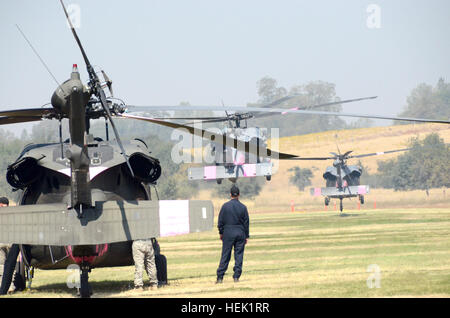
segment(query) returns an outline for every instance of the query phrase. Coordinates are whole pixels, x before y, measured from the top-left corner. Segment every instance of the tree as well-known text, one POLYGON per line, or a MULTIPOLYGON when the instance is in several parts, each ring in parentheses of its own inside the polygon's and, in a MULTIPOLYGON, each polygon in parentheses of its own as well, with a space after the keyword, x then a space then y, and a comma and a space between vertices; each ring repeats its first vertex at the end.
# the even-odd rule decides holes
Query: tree
POLYGON ((360 179, 360 184, 364 185, 368 185, 372 188, 376 188, 380 186, 380 176, 375 173, 376 174, 370 174, 368 170, 368 167, 364 165, 361 161, 359 159, 357 165, 361 167, 362 171, 360 179))
MULTIPOLYGON (((260 192, 266 181, 264 177, 254 177, 250 178, 238 178, 235 184, 239 187, 241 196, 246 199, 250 199, 256 197, 260 192)), ((232 184, 229 182, 223 182, 219 185, 215 183, 215 191, 216 196, 222 198, 230 196, 230 191, 232 184)))
MULTIPOLYGON (((13 133, 0 129, 0 168, 1 172, 0 177, 0 192, 2 193, 0 196, 6 196, 12 199, 13 195, 12 189, 6 180, 6 175, 7 167, 17 159, 20 153, 26 144, 30 143, 30 141, 25 139, 16 138, 13 133)), ((23 133, 22 136, 26 136, 23 133)))
POLYGON ((450 83, 446 83, 444 79, 440 78, 434 88, 430 85, 422 83, 412 90, 411 94, 407 98, 407 104, 406 109, 398 116, 405 117, 427 118, 440 119, 448 119, 450 116, 450 83))
POLYGON ((262 104, 266 104, 283 97, 286 96, 287 92, 285 88, 283 87, 277 87, 277 81, 274 79, 270 77, 266 76, 261 79, 262 80, 257 81, 257 86, 258 94, 260 98, 259 102, 262 104))
POLYGON ((297 166, 294 167, 289 169, 288 171, 291 171, 295 173, 289 178, 290 183, 294 184, 300 191, 304 191, 305 187, 311 185, 311 179, 313 175, 311 170, 307 168, 303 169, 297 166))
POLYGON ((378 171, 381 178, 380 182, 383 187, 390 188, 397 190, 411 190, 416 189, 427 190, 431 188, 450 187, 450 146, 444 143, 443 139, 441 139, 437 133, 428 134, 422 142, 417 138, 412 139, 409 146, 411 150, 395 159, 390 160, 378 163, 378 171))
MULTIPOLYGON (((291 87, 288 94, 288 90, 282 87, 277 86, 277 81, 269 77, 265 77, 257 82, 258 92, 259 98, 258 103, 250 104, 248 106, 255 106, 271 102, 288 95, 298 95, 276 107, 286 108, 299 107, 308 109, 309 106, 330 102, 339 101, 339 99, 336 95, 334 84, 322 81, 316 81, 310 82, 304 85, 298 85, 291 87)), ((257 119, 252 122, 253 125, 266 128, 279 128, 279 136, 289 136, 329 130, 345 128, 345 122, 337 117, 333 116, 305 115, 306 114, 296 115, 290 114, 288 115, 280 115, 257 119)), ((317 110, 339 112, 343 108, 338 104, 336 105, 322 107, 317 110)))

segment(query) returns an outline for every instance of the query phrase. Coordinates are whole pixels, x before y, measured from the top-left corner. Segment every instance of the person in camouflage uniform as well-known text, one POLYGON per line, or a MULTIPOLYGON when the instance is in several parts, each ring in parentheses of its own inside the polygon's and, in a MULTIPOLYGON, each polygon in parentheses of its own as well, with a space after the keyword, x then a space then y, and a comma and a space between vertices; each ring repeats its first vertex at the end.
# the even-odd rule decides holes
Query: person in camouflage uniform
POLYGON ((2 279, 3 274, 5 261, 9 251, 10 245, 0 243, 0 284, 2 279))
MULTIPOLYGON (((1 284, 3 274, 4 266, 9 250, 11 246, 11 245, 0 243, 0 282, 1 284)), ((9 200, 5 197, 1 197, 0 200, 0 207, 5 207, 9 206, 9 200)))
POLYGON ((143 289, 143 273, 144 267, 149 279, 151 288, 156 287, 158 284, 157 275, 153 245, 151 239, 147 239, 145 240, 137 240, 133 241, 132 248, 133 257, 135 265, 135 274, 134 283, 135 289, 143 289))

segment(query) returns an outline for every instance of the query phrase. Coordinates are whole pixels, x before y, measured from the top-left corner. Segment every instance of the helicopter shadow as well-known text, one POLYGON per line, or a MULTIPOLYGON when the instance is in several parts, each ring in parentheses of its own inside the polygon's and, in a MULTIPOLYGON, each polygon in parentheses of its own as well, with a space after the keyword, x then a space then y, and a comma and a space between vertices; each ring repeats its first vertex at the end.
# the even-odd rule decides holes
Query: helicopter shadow
MULTIPOLYGON (((94 293, 93 295, 98 294, 107 294, 124 292, 133 289, 133 280, 122 280, 114 281, 90 281, 89 283, 94 293)), ((78 296, 77 291, 78 293, 77 287, 69 288, 66 283, 54 283, 31 288, 31 291, 35 293, 54 293, 60 295, 67 295, 78 296)))
POLYGON ((337 215, 334 216, 343 217, 353 217, 364 216, 365 214, 358 213, 360 214, 354 213, 341 213, 337 215))

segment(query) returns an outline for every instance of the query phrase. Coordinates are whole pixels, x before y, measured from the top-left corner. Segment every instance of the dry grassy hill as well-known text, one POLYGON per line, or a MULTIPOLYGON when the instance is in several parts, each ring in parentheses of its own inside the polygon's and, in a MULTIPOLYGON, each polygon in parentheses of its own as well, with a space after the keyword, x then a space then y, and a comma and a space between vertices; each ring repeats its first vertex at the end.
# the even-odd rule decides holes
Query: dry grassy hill
MULTIPOLYGON (((450 143, 450 129, 449 125, 432 124, 406 125, 333 131, 297 136, 280 138, 278 143, 279 151, 298 155, 303 157, 326 156, 331 152, 337 152, 336 145, 336 140, 342 153, 352 149, 355 154, 360 154, 405 148, 411 138, 418 137, 422 139, 427 135, 434 132, 439 134, 446 143, 450 143)), ((272 180, 265 184, 259 196, 252 200, 242 199, 253 212, 265 212, 290 211, 292 200, 297 211, 315 210, 319 211, 324 210, 323 199, 309 196, 309 188, 304 192, 300 192, 296 187, 289 183, 289 177, 293 174, 287 170, 295 166, 312 169, 314 174, 312 181, 312 187, 324 186, 324 181, 322 177, 323 172, 332 161, 280 161, 277 173, 272 176, 272 180)), ((428 206, 435 206, 450 207, 450 190, 445 193, 445 189, 431 189, 428 197, 424 191, 415 191, 399 192, 383 189, 371 189, 371 193, 366 196, 366 203, 363 208, 380 208, 428 206)), ((369 174, 377 171, 377 161, 395 158, 399 153, 363 158, 362 163, 369 168, 369 174)), ((227 198, 219 199, 212 197, 212 191, 204 190, 194 199, 212 199, 217 209, 227 198)), ((349 210, 358 208, 357 199, 344 201, 344 209, 349 210)), ((349 160, 349 164, 357 163, 357 159, 349 160)), ((334 209, 333 200, 328 209, 334 209)))

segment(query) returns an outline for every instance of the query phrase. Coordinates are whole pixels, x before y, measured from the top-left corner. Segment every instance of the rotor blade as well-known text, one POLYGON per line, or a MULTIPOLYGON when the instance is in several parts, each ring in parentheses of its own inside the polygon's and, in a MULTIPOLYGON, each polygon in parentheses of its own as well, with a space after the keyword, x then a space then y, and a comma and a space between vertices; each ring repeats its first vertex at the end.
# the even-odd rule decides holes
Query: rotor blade
POLYGON ((243 141, 236 138, 232 138, 226 135, 220 134, 205 130, 172 122, 164 121, 146 117, 129 115, 130 114, 117 114, 118 117, 141 120, 172 128, 177 129, 185 129, 191 134, 201 137, 226 146, 245 151, 245 152, 253 154, 257 156, 275 159, 288 159, 298 157, 295 155, 277 152, 265 147, 252 143, 243 141))
MULTIPOLYGON (((186 120, 197 120, 202 123, 206 123, 223 122, 230 120, 228 117, 189 117, 191 118, 183 117, 172 117, 170 118, 153 118, 156 119, 163 119, 186 120)), ((372 97, 368 97, 332 102, 304 107, 295 107, 290 110, 297 110, 311 108, 328 106, 332 105, 352 102, 364 100, 377 98, 377 95, 372 97)), ((294 95, 290 96, 287 96, 279 99, 271 103, 263 105, 259 107, 268 108, 277 105, 285 101, 299 96, 300 95, 294 95)), ((254 118, 260 118, 269 116, 280 115, 279 113, 259 113, 247 112, 246 115, 250 117, 247 119, 254 118)), ((186 123, 189 124, 194 124, 192 123, 186 123)), ((138 107, 137 105, 133 107, 138 107)), ((225 111, 227 115, 229 114, 225 111)))
MULTIPOLYGON (((207 118, 204 118, 199 122, 204 123, 208 123, 223 122, 228 121, 229 123, 232 119, 230 118, 235 114, 229 114, 225 109, 226 117, 207 118)), ((270 108, 274 106, 278 105, 288 100, 300 96, 298 95, 289 95, 276 100, 270 103, 259 106, 265 108, 270 108)), ((246 112, 248 113, 240 113, 240 115, 245 115, 246 118, 235 118, 233 119, 237 121, 250 119, 256 115, 250 112, 246 112)), ((222 100, 222 106, 225 107, 225 105, 222 100)), ((269 114, 272 115, 279 115, 277 114, 269 114)), ((194 124, 192 123, 186 123, 189 124, 194 124)), ((231 122, 230 125, 231 127, 231 122)))
POLYGON ((202 122, 204 122, 210 120, 222 120, 224 121, 229 120, 225 117, 152 117, 153 119, 166 120, 202 120, 202 122))
MULTIPOLYGON (((282 114, 286 113, 297 114, 314 115, 351 117, 360 118, 383 119, 387 120, 406 121, 412 122, 437 123, 450 124, 450 120, 414 118, 387 116, 376 115, 358 114, 351 113, 333 112, 321 111, 288 109, 272 108, 230 106, 226 106, 226 110, 238 111, 253 112, 277 113, 282 114)), ((138 111, 150 111, 187 110, 202 110, 206 111, 223 110, 223 107, 217 106, 145 106, 127 105, 126 107, 131 110, 135 109, 138 111)))
POLYGON ((87 69, 91 81, 90 83, 91 87, 96 95, 99 99, 104 110, 113 128, 114 133, 118 144, 126 161, 127 165, 130 170, 132 176, 134 177, 134 174, 123 146, 113 120, 106 101, 106 96, 101 86, 99 79, 92 66, 87 56, 76 32, 72 24, 66 9, 62 0, 60 0, 62 6, 68 22, 71 28, 71 30, 78 45, 83 56, 87 69))
POLYGON ((291 160, 328 160, 335 159, 335 157, 298 157, 294 158, 291 158, 291 160))
POLYGON ((334 105, 347 103, 365 100, 374 99, 378 97, 376 96, 372 96, 370 97, 365 97, 361 98, 344 100, 332 102, 325 103, 321 104, 313 105, 305 107, 304 108, 300 107, 297 109, 302 109, 311 108, 322 107, 334 105))
MULTIPOLYGON (((221 116, 219 117, 179 117, 161 118, 153 117, 153 119, 161 119, 166 120, 164 119, 181 120, 197 120, 200 122, 205 123, 209 123, 220 122, 229 121, 229 117, 233 115, 234 114, 228 114, 227 110, 225 110, 226 116, 226 117, 221 116)), ((282 103, 283 102, 298 96, 299 95, 292 95, 290 96, 286 96, 284 97, 267 104, 262 105, 261 107, 268 108, 282 103)), ((222 107, 226 109, 226 107, 222 100, 222 107)), ((138 106, 130 106, 133 107, 140 107, 138 106)), ((270 114, 273 115, 278 115, 277 113, 275 114, 270 114)), ((192 123, 186 123, 189 124, 194 124, 192 123)), ((203 106, 199 106, 197 107, 201 107, 203 106)), ((142 106, 145 107, 147 106, 142 106)), ((198 106, 193 106, 196 107, 198 106)))
POLYGON ((112 81, 110 79, 103 70, 101 70, 102 74, 107 86, 109 91, 111 95, 112 96, 113 96, 112 83, 112 81))
MULTIPOLYGON (((328 106, 353 102, 377 98, 377 96, 373 96, 371 97, 366 97, 354 99, 353 99, 331 102, 320 104, 308 106, 301 106, 290 108, 288 109, 293 110, 306 110, 311 108, 315 108, 328 106)), ((254 114, 253 117, 255 118, 259 118, 276 115, 274 114, 260 113, 258 114, 254 114)), ((283 116, 286 113, 282 113, 283 116)))
POLYGON ((0 117, 0 125, 12 124, 19 123, 35 121, 39 121, 43 119, 42 117, 38 116, 20 116, 16 117, 0 117))
POLYGON ((217 118, 215 119, 209 119, 203 120, 199 120, 195 122, 191 122, 185 124, 190 125, 197 123, 208 123, 223 122, 230 121, 230 119, 228 118, 217 118))
POLYGON ((413 148, 407 148, 403 149, 393 150, 390 151, 380 152, 365 154, 350 156, 347 158, 359 158, 371 156, 375 156, 380 155, 392 153, 404 151, 408 151, 412 149, 413 148))
POLYGON ((28 109, 18 109, 14 110, 0 111, 0 116, 13 117, 28 117, 32 116, 34 117, 41 116, 57 114, 56 113, 54 108, 30 108, 28 109))
POLYGON ((339 156, 341 156, 341 153, 336 139, 335 141, 339 156))
POLYGON ((118 144, 121 150, 123 156, 131 173, 131 174, 134 178, 134 173, 130 164, 124 148, 120 138, 119 134, 112 118, 112 116, 106 101, 106 97, 104 91, 100 87, 100 90, 98 90, 98 96, 100 100, 102 106, 110 122, 112 127, 118 144))
MULTIPOLYGON (((60 2, 62 6, 68 22, 69 24, 74 37, 79 47, 86 65, 88 70, 89 76, 91 77, 93 72, 94 75, 95 73, 92 66, 93 65, 91 65, 77 34, 73 25, 69 17, 68 13, 62 0, 60 0, 60 2)), ((97 77, 96 74, 95 77, 97 77)))
MULTIPOLYGON (((393 150, 389 151, 372 153, 359 155, 347 156, 347 155, 353 151, 350 151, 346 152, 343 156, 350 159, 351 158, 360 158, 364 157, 381 155, 386 154, 398 152, 411 150, 413 148, 404 148, 406 149, 393 150)), ((327 160, 336 159, 339 155, 333 152, 329 153, 335 156, 333 157, 301 157, 291 158, 291 160, 327 160)))
POLYGON ((270 108, 272 107, 280 104, 288 100, 292 99, 296 97, 298 97, 301 95, 290 95, 283 97, 267 104, 264 104, 259 107, 270 108))
POLYGON ((343 156, 344 157, 346 157, 352 152, 354 151, 348 151, 344 153, 343 156))

